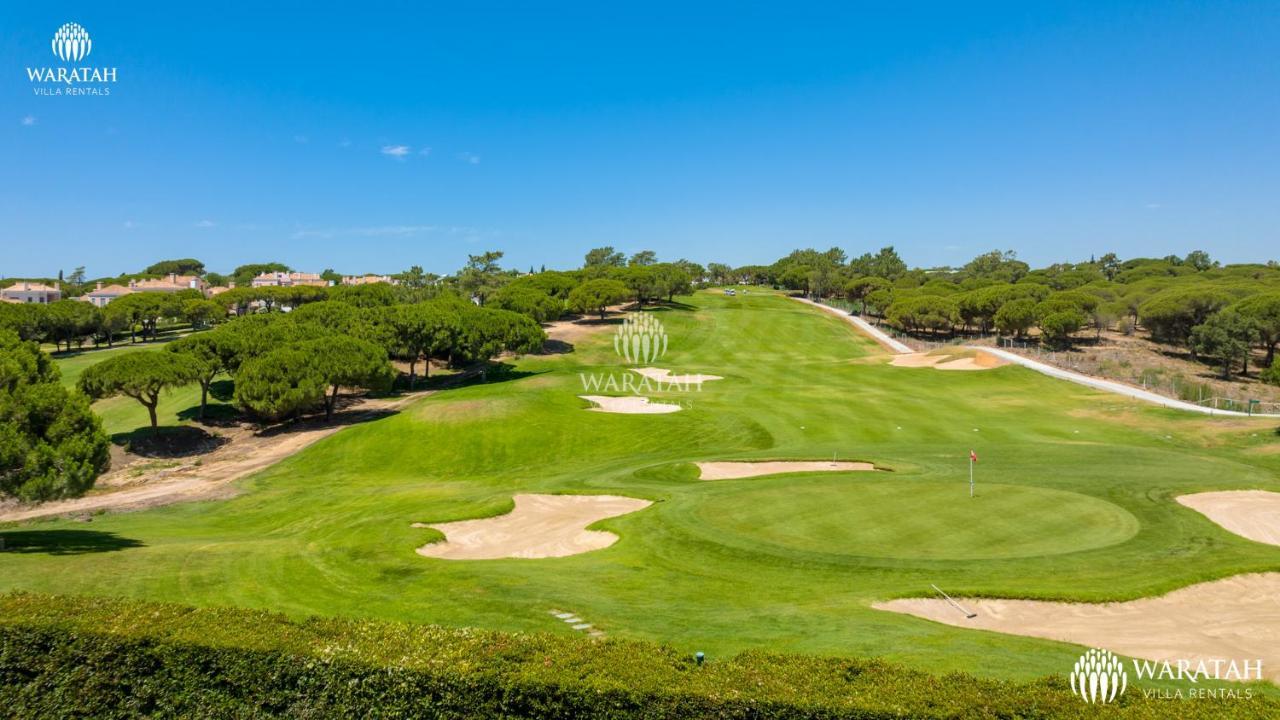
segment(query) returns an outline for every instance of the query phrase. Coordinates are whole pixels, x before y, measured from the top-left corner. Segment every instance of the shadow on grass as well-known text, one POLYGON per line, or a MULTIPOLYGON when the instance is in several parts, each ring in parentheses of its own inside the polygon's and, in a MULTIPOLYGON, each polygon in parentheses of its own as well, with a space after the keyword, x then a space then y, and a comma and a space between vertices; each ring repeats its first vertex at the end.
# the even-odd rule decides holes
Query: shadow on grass
POLYGON ((540 354, 565 354, 572 353, 576 347, 571 343, 566 341, 553 339, 548 339, 544 341, 540 354))
POLYGON ((142 542, 134 539, 122 537, 115 533, 89 530, 25 530, 0 532, 1 553, 64 555, 76 555, 116 551, 145 546, 142 542))
POLYGON ((260 437, 271 437, 284 436, 292 433, 313 430, 321 428, 346 426, 375 421, 398 414, 399 410, 389 409, 361 409, 351 407, 359 402, 360 398, 351 397, 347 398, 339 398, 335 405, 335 410, 331 419, 326 420, 323 413, 315 414, 269 426, 262 427, 254 434, 260 437))
POLYGON ((222 427, 233 423, 241 417, 241 413, 234 405, 222 403, 211 403, 206 406, 203 419, 199 418, 200 408, 198 404, 177 412, 178 419, 185 421, 194 421, 202 424, 222 427))
POLYGON ((112 436, 112 442, 124 446, 129 453, 149 458, 178 458, 209 453, 228 442, 227 438, 212 434, 200 427, 186 425, 182 426, 151 428, 146 426, 127 433, 118 433, 112 436))

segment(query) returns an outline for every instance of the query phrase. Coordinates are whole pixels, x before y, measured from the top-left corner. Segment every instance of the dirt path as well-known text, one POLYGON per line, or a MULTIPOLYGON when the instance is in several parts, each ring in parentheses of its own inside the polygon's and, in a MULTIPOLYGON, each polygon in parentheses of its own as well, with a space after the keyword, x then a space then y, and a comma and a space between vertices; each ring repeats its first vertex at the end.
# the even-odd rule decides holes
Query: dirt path
POLYGON ((875 465, 865 462, 811 461, 774 461, 752 462, 719 461, 721 462, 699 462, 694 464, 700 469, 700 480, 718 480, 735 479, 787 473, 812 472, 875 471, 875 465))
POLYGON ((543 329, 547 337, 548 344, 564 343, 570 345, 582 339, 617 327, 624 305, 617 305, 606 308, 606 318, 600 319, 598 315, 585 316, 577 319, 556 321, 544 324, 543 329))
POLYGON ((427 525, 415 522, 414 527, 429 527, 443 532, 447 540, 418 548, 416 552, 422 556, 453 560, 470 560, 512 558, 545 558, 569 556, 610 546, 619 539, 611 532, 585 530, 587 526, 602 519, 630 513, 652 505, 650 501, 622 496, 519 494, 514 496, 515 507, 510 513, 496 517, 427 525))
POLYGON ((958 599, 959 604, 977 615, 972 620, 942 599, 902 599, 874 604, 877 609, 908 614, 954 626, 1077 643, 1156 661, 1234 659, 1263 660, 1263 674, 1275 683, 1280 677, 1280 573, 1245 574, 1183 588, 1163 596, 1120 603, 1097 604, 995 599, 958 599))
POLYGON ((226 498, 235 494, 233 483, 273 464, 346 427, 390 413, 431 392, 419 392, 389 399, 359 398, 336 416, 334 422, 306 421, 294 427, 257 433, 245 427, 237 427, 220 433, 229 441, 209 453, 183 459, 179 465, 146 469, 147 462, 136 462, 100 477, 93 493, 84 497, 29 506, 13 504, 0 507, 0 522, 29 520, 44 517, 91 514, 100 511, 132 511, 180 502, 226 498))

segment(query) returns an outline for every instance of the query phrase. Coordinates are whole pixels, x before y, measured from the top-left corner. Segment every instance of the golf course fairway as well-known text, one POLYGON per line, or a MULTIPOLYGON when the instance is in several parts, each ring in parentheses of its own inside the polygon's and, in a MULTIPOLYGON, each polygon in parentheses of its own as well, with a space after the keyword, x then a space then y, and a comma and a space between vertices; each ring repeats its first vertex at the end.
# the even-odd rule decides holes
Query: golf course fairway
MULTIPOLYGON (((644 395, 682 409, 665 415, 589 412, 579 395, 605 394, 584 384, 630 370, 614 351, 609 329, 576 341, 573 352, 508 359, 487 381, 429 395, 389 417, 344 429, 241 483, 235 498, 93 517, 91 522, 53 520, 0 526, 11 551, 0 554, 0 589, 124 596, 197 605, 236 605, 305 614, 339 615, 536 632, 575 633, 548 611, 572 612, 609 636, 652 639, 715 657, 748 649, 883 657, 923 669, 1022 679, 1067 671, 1082 651, 1071 644, 964 629, 871 608, 892 598, 930 596, 933 584, 956 596, 1085 601, 1130 600, 1237 574, 1280 570, 1280 549, 1232 534, 1174 498, 1212 490, 1280 490, 1275 422, 1184 415, 1008 366, 981 372, 932 372, 890 366, 884 351, 839 318, 775 294, 754 291, 733 297, 707 291, 651 311, 664 325, 670 347, 656 364, 676 374, 714 374, 724 379, 683 390, 650 386, 644 395), (510 513, 514 494, 599 494, 650 500, 653 505, 589 525, 619 536, 609 547, 564 557, 446 561, 414 552, 443 534, 415 523, 440 524, 510 513), (803 473, 701 482, 694 461, 791 460, 871 461, 877 472, 803 473), (977 451, 976 496, 969 498, 968 456, 977 451)), ((110 430, 146 416, 120 399, 110 430)), ((199 397, 186 389, 166 399, 167 421, 190 409, 172 402, 199 397)))

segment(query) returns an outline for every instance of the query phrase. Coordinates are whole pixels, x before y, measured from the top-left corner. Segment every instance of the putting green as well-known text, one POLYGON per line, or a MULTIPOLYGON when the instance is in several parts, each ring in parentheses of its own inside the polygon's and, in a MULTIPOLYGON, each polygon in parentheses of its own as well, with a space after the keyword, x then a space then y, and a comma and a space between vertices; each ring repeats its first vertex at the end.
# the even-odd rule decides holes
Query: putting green
POLYGON ((1107 501, 1073 492, 1007 484, 983 484, 976 497, 969 499, 967 484, 892 480, 869 481, 839 477, 781 480, 709 495, 690 516, 714 535, 757 543, 765 547, 825 555, 906 559, 960 560, 1011 558, 1056 555, 1105 547, 1123 542, 1137 533, 1141 524, 1131 513, 1107 501))

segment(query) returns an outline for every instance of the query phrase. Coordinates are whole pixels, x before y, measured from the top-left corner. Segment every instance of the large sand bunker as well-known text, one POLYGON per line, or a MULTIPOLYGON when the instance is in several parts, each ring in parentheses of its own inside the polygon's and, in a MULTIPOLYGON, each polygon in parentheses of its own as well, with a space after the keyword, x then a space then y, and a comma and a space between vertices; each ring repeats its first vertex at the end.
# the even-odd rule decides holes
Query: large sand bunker
POLYGON ((941 370, 955 370, 964 371, 992 369, 1008 364, 1008 362, 991 354, 979 351, 964 351, 956 353, 933 351, 935 352, 901 354, 893 357, 890 364, 899 367, 931 367, 941 370))
POLYGON ((714 480, 735 479, 787 473, 808 472, 875 471, 874 465, 866 462, 805 461, 727 462, 701 462, 695 463, 700 471, 700 480, 714 480))
POLYGON ((1256 490, 1208 492, 1179 496, 1176 501, 1201 513, 1228 531, 1257 542, 1280 546, 1280 493, 1256 490))
POLYGON ((1275 600, 1280 591, 1280 573, 1240 575, 1184 588, 1159 597, 1116 603, 1097 604, 994 599, 958 599, 959 604, 977 615, 972 620, 942 599, 902 599, 874 604, 877 609, 913 615, 954 626, 1043 638, 1103 648, 1126 655, 1158 661, 1232 659, 1262 659, 1264 672, 1271 681, 1280 681, 1280 603, 1275 600))
POLYGON ((662 414, 678 412, 682 409, 679 405, 664 403, 651 402, 649 398, 641 396, 608 396, 584 395, 579 397, 593 403, 598 406, 589 409, 593 411, 623 414, 662 414))
POLYGON ((686 385, 700 385, 704 382, 724 379, 720 376, 704 374, 672 375, 669 369, 647 367, 645 368, 632 368, 633 371, 649 379, 663 384, 686 385))
POLYGON ((445 541, 426 545, 416 550, 422 556, 454 560, 563 557, 608 547, 618 540, 618 536, 609 532, 585 530, 586 526, 599 520, 634 512, 650 505, 650 501, 622 496, 519 494, 514 496, 515 507, 510 513, 496 517, 427 525, 415 522, 414 527, 431 527, 445 534, 445 541))

